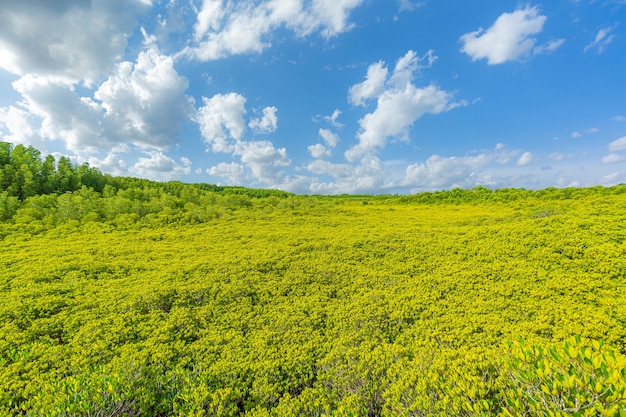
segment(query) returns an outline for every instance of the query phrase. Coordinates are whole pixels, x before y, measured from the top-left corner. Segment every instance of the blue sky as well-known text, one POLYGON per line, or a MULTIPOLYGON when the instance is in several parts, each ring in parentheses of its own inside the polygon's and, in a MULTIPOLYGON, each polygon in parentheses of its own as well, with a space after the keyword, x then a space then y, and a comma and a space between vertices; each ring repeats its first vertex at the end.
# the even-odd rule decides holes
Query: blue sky
POLYGON ((513 187, 534 188, 626 184, 626 0, 556 0, 548 2, 411 0, 58 0, 2 1, 0 20, 0 140, 34 146, 46 153, 69 155, 76 163, 86 162, 114 175, 280 189, 310 194, 373 193, 407 193, 482 185, 492 188, 513 187))

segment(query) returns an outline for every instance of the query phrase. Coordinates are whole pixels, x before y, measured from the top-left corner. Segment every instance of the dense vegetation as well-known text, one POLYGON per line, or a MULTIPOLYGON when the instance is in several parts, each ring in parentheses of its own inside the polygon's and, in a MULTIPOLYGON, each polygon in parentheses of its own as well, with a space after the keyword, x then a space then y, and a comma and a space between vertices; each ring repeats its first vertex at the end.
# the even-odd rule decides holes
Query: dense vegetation
POLYGON ((455 190, 406 196, 298 196, 278 191, 113 178, 85 165, 74 167, 68 159, 42 159, 35 149, 0 144, 0 415, 59 416, 369 416, 501 415, 506 416, 626 416, 626 186, 538 190, 455 190))

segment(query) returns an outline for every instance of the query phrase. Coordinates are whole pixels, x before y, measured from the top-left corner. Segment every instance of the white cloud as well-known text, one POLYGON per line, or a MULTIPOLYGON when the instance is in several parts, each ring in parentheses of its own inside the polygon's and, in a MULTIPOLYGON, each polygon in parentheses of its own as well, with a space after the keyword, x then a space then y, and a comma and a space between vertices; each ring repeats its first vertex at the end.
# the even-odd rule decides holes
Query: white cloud
POLYGON ((424 6, 426 3, 423 1, 414 1, 416 2, 409 0, 398 0, 399 6, 399 10, 402 11, 413 11, 424 6))
POLYGON ((548 156, 552 159, 556 161, 560 161, 571 158, 574 156, 571 154, 566 154, 555 152, 556 153, 552 153, 548 156))
POLYGON ((105 158, 101 160, 94 156, 90 156, 87 160, 90 166, 97 167, 102 171, 117 176, 128 176, 129 174, 128 166, 120 154, 129 152, 130 150, 126 145, 122 145, 113 148, 106 156, 105 158))
POLYGON ((201 41, 204 35, 211 31, 215 31, 219 30, 221 24, 221 20, 224 16, 224 10, 222 6, 223 0, 205 0, 196 18, 197 20, 194 26, 194 39, 197 41, 201 41))
POLYGON ((352 105, 364 106, 366 101, 380 96, 381 93, 391 88, 401 89, 412 82, 415 72, 423 68, 430 68, 438 58, 431 49, 422 57, 418 57, 414 51, 410 50, 397 61, 393 73, 388 78, 388 69, 383 61, 369 65, 365 81, 356 84, 349 88, 348 100, 352 105), (420 64, 423 61, 428 61, 425 65, 420 64))
MULTIPOLYGON (((27 75, 13 83, 14 89, 22 95, 22 105, 31 115, 30 122, 32 127, 36 123, 41 125, 35 130, 41 139, 62 139, 68 149, 81 154, 92 152, 99 149, 107 149, 119 143, 127 143, 146 148, 164 149, 178 141, 178 135, 182 122, 191 115, 193 107, 191 99, 185 95, 187 80, 177 74, 173 67, 173 59, 159 54, 155 45, 150 45, 138 55, 137 63, 123 62, 117 64, 115 73, 106 80, 91 97, 81 97, 73 86, 50 78, 27 75)), ((17 118, 19 113, 13 112, 8 115, 17 118)))
MULTIPOLYGON (((238 93, 218 94, 210 98, 203 97, 204 106, 199 109, 197 119, 203 139, 210 146, 212 151, 227 153, 240 158, 241 164, 219 164, 206 172, 212 175, 223 176, 234 182, 243 178, 239 165, 249 169, 253 181, 272 186, 279 182, 281 173, 280 168, 291 164, 285 148, 276 149, 270 141, 244 141, 243 137, 246 126, 244 116, 247 112, 245 106, 246 98, 238 93)), ((277 124, 276 107, 265 107, 263 111, 263 116, 248 122, 248 126, 256 133, 268 133, 276 129, 277 124)))
POLYGON ((530 164, 534 162, 535 160, 535 156, 530 152, 526 152, 521 155, 517 161, 517 165, 520 166, 525 166, 530 164))
POLYGON ((23 99, 22 104, 29 113, 36 118, 36 122, 39 126, 37 132, 41 139, 63 139, 67 148, 75 152, 91 151, 99 147, 107 140, 103 138, 103 129, 101 122, 104 112, 101 106, 89 98, 81 97, 67 85, 31 75, 27 75, 13 83, 14 89, 21 94, 23 99))
MULTIPOLYGON (((303 33, 309 33, 320 27, 321 31, 323 37, 328 38, 349 30, 353 29, 353 24, 348 22, 349 15, 352 11, 363 3, 363 0, 313 0, 311 9, 303 20, 308 20, 306 28, 303 33)), ((295 30, 302 31, 300 28, 295 30)))
POLYGON ((337 121, 338 117, 340 116, 342 112, 338 109, 335 109, 332 114, 333 115, 328 116, 324 116, 324 120, 325 120, 330 123, 333 127, 339 128, 343 127, 343 124, 337 121))
POLYGON ((268 141, 259 141, 243 142, 237 143, 234 154, 240 156, 242 162, 249 168, 256 179, 262 182, 270 185, 274 185, 280 181, 280 173, 279 168, 291 164, 285 148, 276 149, 272 143, 268 141))
POLYGON ((354 171, 354 166, 347 164, 336 164, 331 162, 318 159, 309 163, 305 167, 306 170, 312 173, 320 175, 329 175, 336 179, 344 179, 349 177, 353 175, 354 171))
POLYGON ((41 150, 45 150, 45 144, 42 137, 38 132, 39 126, 30 113, 13 106, 9 106, 5 108, 0 108, 0 127, 4 126, 6 129, 0 129, 0 141, 9 142, 16 144, 22 144, 27 146, 31 145, 41 150))
POLYGON ((407 85, 404 90, 392 90, 384 92, 378 99, 376 111, 368 114, 359 121, 361 129, 358 135, 359 143, 346 152, 346 158, 350 161, 354 161, 372 149, 384 147, 388 138, 407 134, 407 129, 418 119, 426 113, 437 114, 448 110, 452 108, 450 93, 444 91, 433 85, 422 88, 418 88, 413 85, 407 85))
POLYGON ((232 163, 228 163, 222 162, 215 166, 207 169, 206 173, 210 175, 227 178, 230 184, 236 185, 240 185, 245 183, 249 179, 245 173, 245 169, 243 165, 234 162, 232 163))
POLYGON ((615 153, 611 153, 611 154, 604 156, 600 161, 604 164, 609 164, 621 162, 626 160, 626 156, 617 154, 615 153))
POLYGON ((136 23, 136 15, 148 10, 149 3, 130 0, 96 0, 87 2, 86 1, 40 1, 34 2, 16 1, 4 2, 0 16, 0 68, 21 76, 28 74, 66 83, 82 82, 92 84, 113 68, 114 62, 121 57, 127 44, 127 34, 132 33, 136 23))
POLYGON ((560 38, 562 39, 557 39, 550 41, 547 43, 533 48, 533 53, 537 55, 540 54, 547 53, 551 53, 555 51, 557 49, 564 44, 565 40, 565 39, 560 38))
POLYGON ((577 138, 587 135, 593 134, 598 132, 601 130, 598 128, 593 127, 591 128, 585 129, 585 130, 581 132, 579 131, 575 131, 571 133, 571 137, 573 138, 577 138))
POLYGON ((211 146, 214 152, 231 152, 235 149, 228 139, 240 140, 243 134, 245 127, 243 116, 246 112, 245 106, 246 98, 238 93, 230 93, 226 94, 218 94, 210 98, 203 97, 204 106, 199 109, 197 117, 203 139, 211 146))
MULTIPOLYGON (((328 175, 332 177, 334 181, 324 182, 316 178, 309 178, 308 183, 308 188, 301 190, 305 192, 329 194, 356 193, 369 193, 389 189, 389 183, 386 179, 391 178, 384 164, 376 156, 366 156, 361 159, 357 165, 345 164, 337 164, 319 159, 307 164, 304 168, 308 171, 318 175, 328 175)), ((302 178, 297 182, 300 187, 304 187, 305 181, 302 178)))
POLYGON ((622 173, 618 172, 614 172, 604 176, 600 179, 600 183, 605 186, 607 187, 616 185, 626 183, 626 176, 622 173))
POLYGON ((319 143, 312 145, 307 148, 312 157, 317 158, 321 158, 330 157, 332 154, 332 149, 338 144, 339 138, 335 133, 327 129, 320 128, 318 133, 320 138, 325 142, 326 145, 319 143))
POLYGON ((321 158, 330 157, 332 154, 331 150, 330 150, 325 146, 323 144, 317 143, 318 144, 308 146, 308 148, 307 149, 313 158, 321 158))
POLYGON ((278 186, 279 188, 301 193, 339 194, 346 193, 388 193, 418 192, 448 189, 455 187, 470 188, 480 185, 497 188, 504 187, 542 188, 553 185, 564 186, 583 183, 576 176, 581 174, 581 167, 576 164, 561 164, 558 169, 529 170, 528 166, 517 165, 519 157, 527 158, 532 153, 513 149, 499 143, 491 150, 484 150, 479 153, 463 156, 450 156, 432 155, 423 161, 408 163, 404 160, 383 161, 373 154, 367 154, 355 163, 335 163, 319 158, 299 167, 301 171, 308 171, 311 175, 286 176, 278 186))
POLYGON ((525 187, 533 180, 519 176, 521 167, 502 160, 509 159, 511 154, 519 154, 519 151, 511 151, 503 147, 469 156, 452 156, 448 157, 433 155, 422 162, 409 164, 402 168, 403 162, 382 161, 375 156, 366 155, 355 164, 335 163, 319 159, 306 164, 303 168, 316 176, 310 177, 301 176, 293 179, 287 178, 280 188, 287 187, 291 190, 297 192, 339 194, 348 193, 397 192, 401 190, 409 190, 413 192, 429 191, 454 187, 471 188, 479 185, 498 186, 503 177, 522 183, 525 187), (317 176, 330 176, 333 181, 322 181, 317 176))
POLYGON ((617 115, 613 117, 610 119, 617 122, 622 122, 626 121, 626 116, 622 115, 617 115))
POLYGON ((369 66, 365 81, 354 85, 349 89, 348 101, 352 104, 361 106, 365 104, 366 100, 376 97, 383 89, 387 79, 388 70, 383 61, 381 61, 369 66))
POLYGON ((139 54, 136 63, 124 62, 117 65, 117 71, 104 82, 95 93, 94 97, 102 102, 102 107, 105 111, 103 124, 111 141, 121 141, 143 147, 164 149, 176 143, 182 122, 190 117, 193 111, 193 101, 184 94, 189 84, 187 79, 179 75, 174 68, 174 63, 171 57, 161 55, 155 45, 150 45, 139 54))
MULTIPOLYGON (((519 9, 511 13, 504 13, 498 17, 492 26, 486 30, 482 29, 462 35, 460 39, 463 43, 462 51, 475 60, 486 58, 490 65, 500 64, 508 61, 517 60, 530 54, 535 46, 537 39, 531 36, 540 33, 547 18, 538 13, 537 7, 527 7, 519 9)), ((547 44, 541 51, 556 49, 563 42, 560 40, 547 44)))
POLYGON ((496 159, 496 155, 492 153, 484 153, 476 156, 454 157, 443 157, 438 155, 434 155, 430 157, 423 163, 412 164, 406 167, 405 175, 400 184, 405 187, 409 187, 420 190, 441 189, 456 187, 461 187, 470 188, 481 183, 478 170, 496 159))
POLYGON ((372 113, 368 113, 359 121, 360 129, 358 135, 359 143, 346 151, 345 156, 348 161, 355 161, 373 149, 384 147, 388 138, 408 135, 408 127, 425 114, 438 114, 466 104, 465 102, 453 102, 451 93, 445 91, 432 84, 426 87, 419 88, 412 84, 414 73, 421 68, 420 62, 427 59, 429 66, 437 59, 430 50, 423 58, 418 58, 415 52, 410 51, 398 60, 393 72, 388 77, 388 70, 381 61, 369 67, 367 77, 364 83, 357 84, 350 89, 349 100, 355 104, 363 104, 368 99, 377 98, 377 107, 372 113))
POLYGON ((167 181, 179 178, 182 175, 188 175, 191 171, 191 161, 186 158, 180 158, 180 165, 176 161, 160 152, 154 151, 149 151, 144 153, 149 157, 140 157, 130 170, 132 173, 142 177, 160 181, 167 181))
POLYGON ((614 29, 609 27, 610 28, 604 28, 600 29, 596 35, 595 40, 585 46, 584 51, 585 53, 589 50, 595 50, 599 54, 603 53, 606 48, 615 38, 614 34, 608 35, 614 29))
POLYGON ((261 118, 252 119, 249 123, 250 128, 257 133, 271 133, 277 130, 278 117, 276 116, 277 108, 273 106, 269 107, 265 107, 262 112, 263 114, 261 118))
POLYGON ((312 0, 305 8, 300 0, 275 0, 261 1, 243 0, 235 2, 225 2, 217 0, 205 0, 198 14, 194 30, 195 45, 182 52, 202 61, 214 60, 228 56, 262 51, 271 45, 272 32, 280 28, 290 29, 298 36, 306 36, 317 31, 326 39, 351 29, 353 25, 348 22, 349 14, 364 2, 361 0, 312 0))
POLYGON ((619 138, 609 143, 608 147, 609 151, 614 152, 620 151, 622 150, 626 150, 626 136, 619 138))
POLYGON ((327 129, 319 129, 319 135, 330 148, 334 148, 337 144, 339 142, 339 138, 336 134, 331 131, 327 129))

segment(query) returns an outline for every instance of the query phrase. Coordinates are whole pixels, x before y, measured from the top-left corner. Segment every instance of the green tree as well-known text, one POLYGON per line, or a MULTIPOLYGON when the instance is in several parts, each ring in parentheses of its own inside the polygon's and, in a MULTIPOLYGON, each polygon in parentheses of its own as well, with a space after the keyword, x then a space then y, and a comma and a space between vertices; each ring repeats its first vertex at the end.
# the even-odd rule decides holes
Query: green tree
POLYGON ((106 179, 102 173, 96 168, 90 167, 88 163, 84 163, 75 169, 75 175, 80 178, 80 183, 88 187, 92 188, 98 192, 102 192, 106 183, 106 179))
POLYGON ((45 159, 42 164, 41 177, 40 189, 41 193, 46 194, 50 194, 56 191, 57 187, 56 180, 56 163, 55 159, 53 155, 47 155, 45 159))
POLYGON ((80 185, 80 179, 75 173, 74 167, 68 157, 62 156, 59 160, 57 168, 56 176, 57 182, 57 191, 60 193, 71 191, 78 189, 80 185))

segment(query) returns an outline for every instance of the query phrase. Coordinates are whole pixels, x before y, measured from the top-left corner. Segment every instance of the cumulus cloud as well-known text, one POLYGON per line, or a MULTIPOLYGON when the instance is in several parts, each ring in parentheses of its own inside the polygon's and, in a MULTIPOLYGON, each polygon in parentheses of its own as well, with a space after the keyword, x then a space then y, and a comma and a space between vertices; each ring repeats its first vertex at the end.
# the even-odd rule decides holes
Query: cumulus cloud
POLYGON ((369 66, 365 81, 354 85, 349 90, 348 100, 351 104, 363 106, 367 100, 376 97, 383 89, 387 79, 388 70, 384 62, 381 61, 369 66))
POLYGON ((534 162, 535 160, 535 156, 530 152, 524 152, 519 158, 517 161, 517 165, 520 166, 525 166, 530 164, 534 162))
POLYGON ((332 155, 332 151, 327 148, 326 146, 320 143, 318 143, 313 145, 309 145, 307 149, 313 158, 324 158, 329 157, 332 155))
POLYGON ((555 177, 546 182, 546 174, 529 173, 526 167, 516 164, 525 151, 517 149, 509 149, 506 145, 498 144, 493 149, 474 154, 462 156, 450 156, 432 155, 423 161, 407 163, 403 160, 385 161, 370 153, 365 155, 354 163, 336 163, 322 159, 316 159, 299 167, 301 171, 305 171, 311 174, 285 177, 278 186, 282 189, 303 193, 341 194, 345 193, 418 192, 448 189, 455 187, 472 188, 478 185, 493 187, 503 186, 532 187, 548 186, 555 183, 557 177, 561 177, 567 184, 571 184, 577 179, 564 177, 562 171, 555 173, 555 177))
POLYGON ((123 158, 123 154, 129 152, 130 150, 127 146, 123 145, 121 146, 115 147, 108 153, 104 159, 100 159, 94 156, 90 156, 87 161, 89 165, 100 169, 101 171, 109 173, 116 176, 128 176, 129 172, 127 164, 123 158))
POLYGON ((401 181, 401 185, 415 189, 440 189, 452 187, 471 187, 479 183, 478 178, 477 170, 482 167, 495 160, 495 155, 492 153, 484 153, 474 156, 455 157, 457 156, 446 157, 435 155, 428 158, 425 162, 408 165, 406 168, 404 177, 401 181))
POLYGON ((303 176, 296 181, 289 183, 291 190, 299 192, 340 194, 345 193, 397 192, 402 191, 419 192, 453 188, 454 187, 471 188, 479 185, 498 186, 505 177, 510 183, 517 182, 527 187, 534 179, 520 175, 522 169, 510 159, 512 155, 519 155, 520 150, 510 150, 502 144, 492 150, 486 150, 475 155, 457 156, 432 155, 422 162, 411 163, 402 167, 402 163, 381 160, 374 155, 366 155, 355 164, 343 163, 334 163, 319 159, 309 163, 303 168, 317 176, 309 177, 307 182, 303 176), (331 176, 333 181, 322 181, 320 176, 331 176))
POLYGON ((365 115, 359 122, 360 128, 358 135, 359 143, 346 151, 345 156, 348 161, 355 161, 370 151, 385 146, 388 138, 407 136, 409 127, 417 120, 425 114, 438 114, 466 104, 465 102, 454 102, 451 93, 447 92, 432 84, 422 88, 416 87, 412 82, 415 72, 423 67, 420 62, 427 60, 429 67, 437 58, 430 52, 420 59, 414 51, 410 51, 398 60, 393 72, 389 74, 385 65, 381 62, 373 64, 369 67, 365 81, 350 88, 349 93, 349 100, 354 104, 363 105, 366 100, 376 98, 377 105, 374 111, 365 115))
POLYGON ((210 168, 206 169, 206 173, 213 176, 222 177, 227 179, 230 184, 235 185, 239 185, 245 183, 248 178, 245 172, 245 169, 243 165, 234 162, 230 163, 222 162, 217 165, 210 168))
POLYGON ((619 138, 609 143, 608 147, 609 151, 614 152, 620 151, 622 150, 626 150, 626 136, 619 138))
POLYGON ((67 85, 53 81, 48 78, 36 77, 31 75, 27 75, 12 84, 14 89, 20 93, 23 99, 21 103, 30 114, 35 117, 39 125, 37 132, 42 139, 60 139, 64 141, 67 148, 77 153, 94 150, 99 147, 102 142, 106 142, 106 138, 103 138, 103 128, 101 123, 104 112, 103 108, 91 98, 81 97, 67 85))
POLYGON ((356 165, 346 164, 339 164, 318 159, 306 165, 304 168, 308 171, 314 174, 328 176, 332 177, 332 181, 325 181, 321 180, 316 177, 310 178, 306 181, 301 177, 297 183, 301 188, 306 184, 308 188, 304 192, 328 194, 357 193, 368 193, 388 189, 390 175, 383 162, 375 156, 368 155, 362 158, 356 165))
POLYGON ((352 25, 348 20, 351 12, 363 3, 363 0, 314 0, 305 4, 297 0, 278 0, 260 1, 245 0, 234 2, 226 2, 219 0, 204 0, 198 13, 194 31, 195 44, 182 53, 203 61, 215 60, 232 55, 260 52, 271 45, 272 33, 279 28, 286 28, 292 31, 298 36, 303 37, 318 31, 326 39, 351 29, 352 25))
MULTIPOLYGON (((242 170, 249 170, 252 179, 271 186, 279 182, 280 168, 291 164, 285 148, 277 148, 269 141, 247 141, 243 138, 246 126, 245 116, 247 112, 245 106, 247 99, 236 92, 227 94, 218 94, 210 98, 203 97, 204 105, 198 111, 197 119, 203 139, 210 146, 210 150, 214 152, 228 153, 239 158, 242 163, 221 163, 207 170, 210 175, 226 177, 233 183, 249 177, 242 170)), ((277 124, 276 107, 267 107, 262 110, 263 116, 249 121, 248 125, 254 133, 269 133, 276 129, 277 124)))
MULTIPOLYGON (((193 105, 191 99, 185 95, 187 80, 177 74, 173 67, 173 59, 160 54, 154 45, 150 45, 139 54, 135 63, 125 61, 117 64, 114 74, 101 84, 91 97, 80 96, 73 86, 48 77, 26 75, 13 83, 14 89, 22 95, 22 106, 31 116, 28 120, 33 130, 43 139, 62 139, 69 150, 82 154, 109 148, 120 143, 127 143, 146 148, 164 149, 178 141, 178 135, 182 122, 192 114, 193 105)), ((24 140, 30 133, 19 127, 19 118, 9 127, 24 140)), ((25 120, 26 115, 4 108, 5 113, 25 120)))
POLYGON ((249 127, 257 133, 271 133, 277 130, 277 125, 278 121, 277 112, 277 108, 273 106, 265 107, 262 112, 262 117, 253 119, 249 123, 249 127))
POLYGON ((280 182, 280 168, 291 164, 285 148, 276 149, 272 143, 268 141, 257 141, 243 142, 237 144, 234 154, 240 157, 242 162, 249 168, 256 179, 266 184, 274 185, 280 182))
POLYGON ((89 86, 114 67, 115 61, 121 57, 127 44, 126 34, 131 33, 135 27, 137 14, 148 10, 149 2, 133 0, 101 0, 87 1, 69 0, 65 1, 20 1, 4 2, 0 16, 0 67, 14 74, 21 75, 32 74, 37 76, 67 83, 83 82, 89 86))
POLYGON ((155 151, 149 151, 145 153, 148 156, 139 158, 130 170, 132 173, 142 177, 160 181, 168 181, 178 178, 182 175, 186 175, 190 173, 192 164, 190 160, 184 157, 180 158, 180 164, 161 152, 155 151))
POLYGON ((101 105, 105 112, 103 121, 107 136, 114 140, 119 140, 141 146, 164 149, 176 143, 182 122, 190 117, 193 111, 193 101, 184 94, 189 84, 187 79, 179 75, 174 68, 174 63, 171 57, 160 54, 155 44, 150 46, 139 54, 136 63, 124 62, 117 65, 116 72, 107 79, 94 94, 94 98, 101 101, 101 105))
POLYGON ((584 53, 590 50, 595 50, 599 54, 603 53, 609 44, 615 39, 615 35, 610 33, 614 28, 609 27, 600 29, 596 35, 593 41, 586 45, 584 49, 584 53))
POLYGON ((378 98, 377 107, 375 111, 366 115, 359 122, 361 128, 358 135, 359 143, 347 151, 345 155, 349 161, 353 161, 372 149, 384 147, 388 138, 407 134, 407 129, 418 119, 427 113, 435 114, 450 110, 459 104, 451 103, 452 99, 451 94, 432 85, 423 88, 419 88, 408 84, 404 90, 391 90, 384 93, 378 98))
POLYGON ((318 133, 319 133, 319 135, 323 140, 330 148, 334 148, 337 144, 339 141, 339 139, 338 135, 331 131, 327 129, 320 129, 318 133))
POLYGON ((206 143, 209 144, 214 152, 232 152, 234 148, 230 140, 240 141, 245 129, 245 122, 243 117, 246 112, 245 106, 246 98, 238 93, 229 93, 227 94, 218 94, 210 98, 203 97, 204 106, 199 108, 197 118, 202 136, 206 143))
POLYGON ((0 141, 9 142, 16 144, 22 144, 26 146, 31 145, 41 150, 45 150, 45 144, 42 137, 38 132, 39 126, 32 115, 22 109, 13 106, 9 106, 5 108, 0 108, 0 141))
POLYGON ((307 148, 310 154, 315 158, 319 158, 330 157, 332 154, 332 149, 336 146, 339 141, 339 137, 333 132, 327 129, 320 128, 318 133, 320 138, 324 141, 325 144, 318 143, 307 148))
POLYGON ((318 159, 307 164, 305 167, 306 170, 314 174, 323 175, 329 175, 336 179, 343 179, 347 178, 352 175, 354 171, 354 167, 349 164, 338 164, 318 159))
POLYGON ((537 39, 532 36, 541 32, 548 17, 539 14, 537 7, 526 7, 510 13, 504 13, 498 17, 491 27, 486 30, 480 28, 476 31, 464 34, 460 39, 463 44, 461 51, 470 56, 472 60, 487 59, 490 65, 498 64, 523 58, 533 53, 539 53, 552 52, 564 43, 563 39, 553 40, 544 45, 535 47, 537 39))

